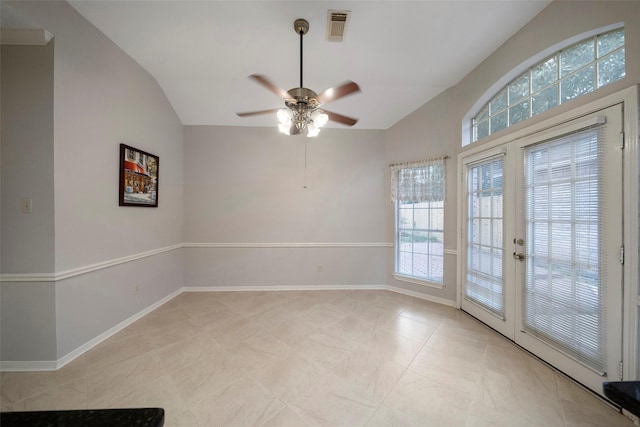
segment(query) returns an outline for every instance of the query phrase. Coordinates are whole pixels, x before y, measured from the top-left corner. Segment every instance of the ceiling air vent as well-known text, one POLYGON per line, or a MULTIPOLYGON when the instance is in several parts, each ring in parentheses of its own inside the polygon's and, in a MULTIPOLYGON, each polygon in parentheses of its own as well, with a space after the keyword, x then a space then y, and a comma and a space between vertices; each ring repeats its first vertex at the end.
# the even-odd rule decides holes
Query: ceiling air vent
POLYGON ((346 28, 350 13, 350 11, 346 10, 339 11, 333 10, 329 10, 328 14, 327 37, 328 41, 335 42, 342 42, 345 34, 346 28))

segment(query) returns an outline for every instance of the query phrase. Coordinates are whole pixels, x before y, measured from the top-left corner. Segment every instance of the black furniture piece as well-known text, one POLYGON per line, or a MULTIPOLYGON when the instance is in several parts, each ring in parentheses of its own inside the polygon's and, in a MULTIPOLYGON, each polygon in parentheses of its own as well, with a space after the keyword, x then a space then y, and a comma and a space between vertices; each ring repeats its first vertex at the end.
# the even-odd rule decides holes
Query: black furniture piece
POLYGON ((621 381, 617 382, 603 382, 603 392, 606 397, 618 405, 636 416, 640 417, 640 381, 621 381))
POLYGON ((5 427, 162 427, 164 423, 164 408, 132 408, 130 409, 73 410, 57 411, 13 412, 0 413, 0 426, 5 427))

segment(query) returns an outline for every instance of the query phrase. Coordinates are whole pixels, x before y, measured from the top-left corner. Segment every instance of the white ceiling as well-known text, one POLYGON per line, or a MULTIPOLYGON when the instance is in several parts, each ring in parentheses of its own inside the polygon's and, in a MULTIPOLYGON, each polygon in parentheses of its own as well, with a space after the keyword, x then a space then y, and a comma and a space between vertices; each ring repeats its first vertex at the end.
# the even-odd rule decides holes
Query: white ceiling
POLYGON ((328 110, 360 119, 355 129, 387 129, 447 88, 454 85, 544 8, 551 0, 447 1, 156 1, 70 0, 70 4, 155 77, 185 125, 274 126, 275 118, 270 115, 239 119, 234 112, 279 108, 283 103, 277 96, 247 78, 252 73, 262 74, 285 90, 299 86, 299 37, 292 28, 295 18, 306 18, 310 24, 310 31, 304 38, 304 86, 319 92, 349 80, 357 82, 363 91, 327 105, 328 110), (327 42, 327 13, 328 9, 352 11, 343 43, 327 42))

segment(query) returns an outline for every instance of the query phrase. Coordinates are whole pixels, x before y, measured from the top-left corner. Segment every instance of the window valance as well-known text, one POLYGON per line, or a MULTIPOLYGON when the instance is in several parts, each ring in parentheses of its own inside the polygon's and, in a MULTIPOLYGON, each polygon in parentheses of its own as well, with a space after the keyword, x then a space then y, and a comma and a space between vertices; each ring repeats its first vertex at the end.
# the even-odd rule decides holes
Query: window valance
POLYGON ((446 185, 445 181, 446 171, 446 160, 448 156, 413 162, 394 164, 390 165, 391 173, 391 202, 397 201, 406 203, 432 201, 441 201, 445 200, 446 185))

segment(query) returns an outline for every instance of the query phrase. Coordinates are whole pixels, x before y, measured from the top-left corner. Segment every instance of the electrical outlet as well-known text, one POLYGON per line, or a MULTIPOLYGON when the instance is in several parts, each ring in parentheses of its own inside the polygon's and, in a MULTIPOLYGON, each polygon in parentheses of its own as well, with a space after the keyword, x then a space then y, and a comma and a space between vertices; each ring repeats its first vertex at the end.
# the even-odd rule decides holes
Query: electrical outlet
POLYGON ((139 295, 140 293, 140 285, 135 285, 134 290, 134 295, 139 295))
POLYGON ((321 265, 317 265, 316 268, 317 273, 321 273, 323 269, 323 266, 321 265))

